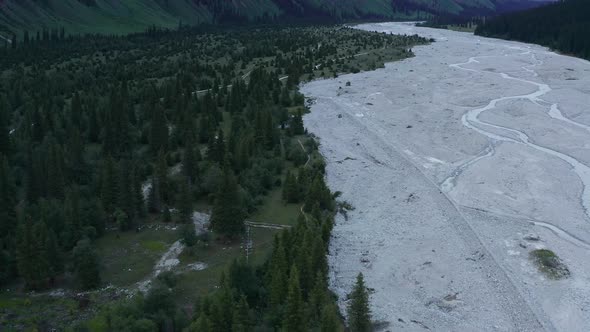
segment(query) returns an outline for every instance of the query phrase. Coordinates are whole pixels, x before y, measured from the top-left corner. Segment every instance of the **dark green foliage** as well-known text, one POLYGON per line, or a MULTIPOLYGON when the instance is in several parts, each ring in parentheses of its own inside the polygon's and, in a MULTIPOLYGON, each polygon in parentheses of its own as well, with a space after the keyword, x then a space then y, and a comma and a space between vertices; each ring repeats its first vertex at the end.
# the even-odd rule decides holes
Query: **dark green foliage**
POLYGON ((300 135, 304 134, 304 127, 302 118, 302 114, 299 110, 291 119, 291 125, 290 123, 291 133, 294 135, 300 135))
MULTIPOLYGON (((0 218, 0 283, 18 284, 24 281, 29 288, 70 287, 72 278, 81 289, 100 286, 99 261, 92 242, 106 232, 136 231, 140 237, 144 225, 151 228, 150 223, 178 221, 188 222, 180 234, 187 246, 197 242, 190 219, 194 202, 213 210, 212 227, 217 235, 237 246, 244 229, 244 221, 270 191, 283 189, 285 202, 300 203, 306 198, 306 219, 302 215, 297 226, 277 237, 271 260, 259 265, 236 260, 216 290, 196 307, 193 322, 169 301, 173 283, 167 283, 146 297, 139 296, 120 304, 109 305, 99 313, 108 330, 178 330, 191 325, 189 330, 215 331, 286 330, 285 324, 301 321, 300 330, 320 329, 325 319, 328 327, 334 320, 321 318, 323 308, 335 304, 327 288, 325 255, 332 226, 333 199, 323 180, 324 165, 315 157, 306 165, 307 155, 317 148, 308 137, 298 137, 305 145, 305 152, 290 135, 305 133, 300 112, 291 119, 282 102, 302 109, 303 98, 295 84, 322 74, 311 70, 316 63, 326 67, 326 73, 347 71, 356 48, 380 53, 385 48, 391 58, 413 43, 423 43, 423 39, 363 32, 341 27, 295 27, 291 26, 206 32, 183 27, 180 31, 163 31, 153 27, 147 33, 121 37, 96 36, 61 38, 59 31, 46 31, 13 50, 0 49, 0 64, 4 74, 0 82, 0 218), (290 278, 293 268, 297 268, 299 292, 289 292, 295 285, 290 278), (313 53, 308 46, 322 43, 322 49, 313 53), (295 171, 289 159, 302 166, 295 171)), ((50 327, 65 331, 69 326, 58 318, 50 327)), ((198 294, 188 291, 182 299, 173 298, 174 305, 198 294)), ((94 302, 91 309, 83 311, 89 314, 97 310, 94 302)))
POLYGON ((46 280, 49 276, 49 264, 47 251, 45 246, 48 236, 46 227, 44 223, 37 223, 33 224, 29 217, 24 217, 25 219, 21 220, 17 236, 17 255, 18 271, 25 281, 28 288, 33 289, 39 289, 46 286, 46 280))
POLYGON ((307 331, 304 314, 304 303, 302 297, 299 281, 299 274, 296 266, 292 266, 288 284, 288 292, 286 302, 286 311, 283 326, 286 330, 295 332, 300 331, 307 331))
POLYGON ((371 315, 369 305, 369 296, 367 288, 365 285, 362 273, 358 274, 356 283, 352 292, 350 295, 350 300, 347 311, 348 317, 348 324, 351 332, 368 332, 372 330, 371 315))
POLYGON ((179 183, 180 191, 178 200, 179 222, 184 223, 190 223, 192 219, 193 209, 193 199, 192 194, 190 190, 189 183, 189 177, 183 177, 179 183))
POLYGON ((182 226, 180 230, 180 234, 182 243, 188 247, 192 247, 197 244, 198 240, 198 238, 196 234, 195 227, 193 223, 189 223, 187 224, 182 226))
POLYGON ((565 53, 572 54, 590 60, 590 39, 588 35, 590 28, 590 2, 583 0, 566 0, 535 9, 497 17, 486 21, 476 29, 475 33, 479 35, 510 39, 547 46, 565 53))
POLYGON ((230 169, 226 168, 220 185, 217 191, 211 217, 211 228, 218 234, 232 239, 240 235, 244 230, 244 226, 245 212, 243 200, 240 194, 237 182, 235 177, 230 169))
POLYGON ((72 253, 73 267, 73 271, 79 286, 83 289, 92 289, 97 287, 101 284, 99 260, 98 256, 89 240, 85 239, 78 242, 72 253))

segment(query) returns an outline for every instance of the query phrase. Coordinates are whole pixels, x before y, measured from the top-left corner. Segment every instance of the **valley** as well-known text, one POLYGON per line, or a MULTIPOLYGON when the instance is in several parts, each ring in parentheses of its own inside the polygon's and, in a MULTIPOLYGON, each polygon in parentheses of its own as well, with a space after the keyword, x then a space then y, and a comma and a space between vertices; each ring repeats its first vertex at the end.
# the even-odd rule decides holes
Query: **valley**
POLYGON ((311 106, 311 113, 304 117, 305 125, 319 139, 320 151, 327 160, 327 182, 331 190, 343 192, 342 198, 356 208, 346 216, 337 216, 329 252, 331 289, 339 296, 341 308, 357 273, 362 271, 372 292, 373 318, 392 330, 562 331, 589 330, 590 316, 584 309, 590 298, 590 267, 586 259, 590 245, 590 194, 587 187, 590 176, 588 145, 590 133, 590 62, 557 54, 541 46, 478 37, 465 33, 416 27, 405 23, 359 24, 358 29, 398 34, 416 34, 437 40, 432 44, 414 47, 415 57, 388 64, 382 69, 307 83, 301 89, 311 106), (556 257, 552 266, 544 265, 539 255, 549 252, 556 257))

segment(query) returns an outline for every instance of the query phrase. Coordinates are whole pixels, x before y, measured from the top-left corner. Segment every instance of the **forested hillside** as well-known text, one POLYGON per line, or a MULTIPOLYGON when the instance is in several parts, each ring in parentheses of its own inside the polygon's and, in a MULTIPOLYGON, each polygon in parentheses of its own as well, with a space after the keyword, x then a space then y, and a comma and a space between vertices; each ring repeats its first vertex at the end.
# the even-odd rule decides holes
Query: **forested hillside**
POLYGON ((95 331, 183 331, 249 331, 254 328, 305 331, 323 326, 325 331, 338 330, 342 325, 327 285, 326 252, 334 214, 348 208, 324 183, 324 163, 317 150, 318 144, 303 128, 304 97, 297 91, 299 81, 322 77, 336 77, 341 73, 376 69, 386 62, 411 56, 410 47, 427 41, 417 36, 398 36, 365 32, 334 26, 231 29, 204 33, 186 27, 175 31, 157 30, 121 37, 95 36, 69 39, 58 33, 31 38, 0 51, 0 318, 0 330, 62 330, 73 325, 95 331))
POLYGON ((248 22, 323 21, 321 22, 363 19, 425 19, 433 15, 491 14, 498 10, 507 10, 531 0, 340 0, 128 0, 124 1, 112 0, 0 0, 0 33, 4 32, 4 37, 9 37, 13 32, 21 37, 26 29, 32 33, 46 29, 65 29, 67 34, 102 33, 119 33, 140 32, 153 25, 159 27, 174 28, 181 22, 188 25, 209 24, 240 24, 248 22))
POLYGON ((590 2, 585 0, 566 0, 528 11, 511 14, 495 18, 478 27, 476 31, 478 35, 517 40, 532 43, 540 44, 565 53, 585 58, 590 60, 590 39, 588 35, 590 31, 590 2))

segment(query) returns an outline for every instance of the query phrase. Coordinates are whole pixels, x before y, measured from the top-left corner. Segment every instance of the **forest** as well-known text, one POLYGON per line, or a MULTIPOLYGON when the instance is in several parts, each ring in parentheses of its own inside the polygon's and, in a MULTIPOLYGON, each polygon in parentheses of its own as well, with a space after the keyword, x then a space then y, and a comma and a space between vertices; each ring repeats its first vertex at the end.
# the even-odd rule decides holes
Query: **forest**
MULTIPOLYGON (((149 29, 145 32, 120 37, 93 35, 74 37, 56 29, 22 33, 24 38, 0 49, 0 239, 0 330, 191 331, 341 330, 343 323, 333 295, 328 291, 326 254, 335 214, 350 207, 326 187, 324 163, 317 150, 320 142, 305 132, 302 117, 307 110, 305 97, 298 92, 299 82, 382 67, 384 63, 412 56, 411 46, 429 42, 417 36, 402 36, 364 32, 341 26, 298 26, 197 29, 180 25, 176 30, 149 29), (169 248, 177 248, 172 267, 153 273, 153 267, 169 248)), ((348 323, 364 332, 368 327, 366 288, 360 275, 351 311, 359 313, 348 323)))
POLYGON ((479 35, 520 41, 539 44, 566 54, 570 54, 581 58, 590 59, 590 39, 588 35, 590 28, 590 2, 583 0, 564 0, 532 10, 500 16, 486 21, 476 29, 475 33, 479 35))

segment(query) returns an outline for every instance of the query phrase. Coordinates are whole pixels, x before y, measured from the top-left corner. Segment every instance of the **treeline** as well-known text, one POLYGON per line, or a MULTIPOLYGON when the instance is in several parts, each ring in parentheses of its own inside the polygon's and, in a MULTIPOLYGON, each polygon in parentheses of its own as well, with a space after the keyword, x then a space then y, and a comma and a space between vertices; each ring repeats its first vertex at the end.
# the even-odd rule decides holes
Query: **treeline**
POLYGON ((531 10, 502 16, 488 20, 477 28, 475 33, 479 35, 493 37, 516 40, 526 42, 540 44, 562 52, 590 60, 590 39, 588 35, 590 28, 590 2, 583 0, 564 0, 546 6, 531 10))

